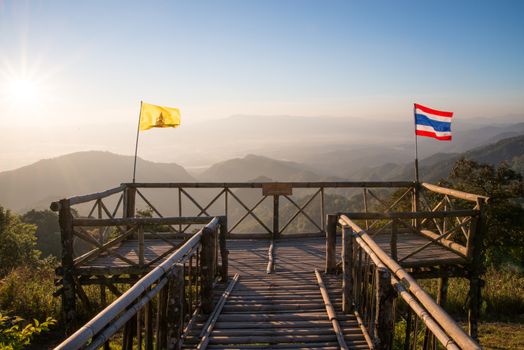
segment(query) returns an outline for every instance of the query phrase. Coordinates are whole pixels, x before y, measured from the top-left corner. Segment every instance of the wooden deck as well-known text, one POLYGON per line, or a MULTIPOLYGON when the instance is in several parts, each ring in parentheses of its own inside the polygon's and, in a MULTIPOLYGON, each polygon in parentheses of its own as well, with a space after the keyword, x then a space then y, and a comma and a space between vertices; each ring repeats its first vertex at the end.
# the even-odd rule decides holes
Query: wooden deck
MULTIPOLYGON (((401 262, 401 267, 429 267, 461 264, 466 262, 465 258, 452 251, 447 249, 440 245, 433 243, 419 252, 401 262)), ((421 247, 431 241, 427 238, 411 233, 404 233, 397 236, 397 252, 399 260, 416 250, 419 247, 421 247)), ((372 237, 379 246, 388 254, 390 254, 390 235, 386 234, 380 234, 372 237)))
MULTIPOLYGON (((284 237, 276 241, 274 249, 274 273, 266 274, 270 241, 266 239, 228 239, 227 244, 229 251, 229 272, 231 276, 238 273, 240 278, 225 305, 209 338, 209 349, 310 349, 314 348, 333 349, 340 348, 332 323, 329 319, 315 275, 315 269, 324 270, 326 243, 325 237, 311 238, 284 237)), ((324 280, 349 349, 365 349, 369 348, 355 316, 344 314, 341 309, 341 281, 337 275, 323 275, 324 280)), ((439 266, 464 262, 463 258, 439 245, 433 244, 402 262, 404 267, 439 266)), ((94 275, 128 273, 137 267, 116 256, 104 254, 78 267, 79 274, 94 275)), ((170 243, 156 239, 145 240, 144 262, 158 261, 145 269, 151 269, 164 259, 157 259, 182 243, 182 239, 170 240, 170 243)), ((400 258, 429 242, 429 239, 411 234, 398 234, 397 251, 400 258)), ((125 240, 114 251, 134 263, 138 264, 138 240, 125 240)), ((189 349, 198 347, 203 326, 207 319, 203 316, 188 333, 183 347, 189 349)), ((373 238, 388 254, 390 250, 390 235, 378 235, 373 238)), ((216 299, 222 294, 223 289, 217 289, 216 299)))
MULTIPOLYGON (((266 273, 269 242, 265 240, 236 240, 229 243, 230 254, 229 259, 231 273, 239 273, 240 277, 221 313, 210 338, 208 349, 292 349, 307 348, 340 349, 331 323, 328 317, 314 273, 315 268, 323 269, 324 260, 325 240, 321 239, 299 239, 280 240, 276 245, 276 270, 271 274, 266 273)), ((341 310, 341 298, 340 281, 324 276, 324 280, 329 289, 331 301, 335 307, 348 346, 352 349, 363 349, 368 347, 358 323, 353 315, 344 315, 341 310)), ((184 342, 184 348, 188 349, 195 348, 200 340, 199 336, 205 319, 201 319, 199 324, 191 332, 184 342)))
MULTIPOLYGON (((285 266, 286 271, 312 271, 316 268, 322 269, 325 250, 325 238, 298 238, 284 237, 278 241, 275 248, 276 268, 278 273, 285 266)), ((251 274, 255 274, 266 269, 269 240, 263 239, 235 239, 228 241, 228 248, 233 252, 244 252, 244 255, 237 253, 230 255, 231 272, 237 272, 244 276, 251 274)), ((429 267, 462 264, 466 262, 464 258, 438 244, 432 244, 400 263, 404 267, 429 267)), ((76 269, 80 275, 98 275, 136 273, 136 268, 114 255, 103 254, 83 264, 76 269)), ((146 265, 163 255, 182 243, 182 239, 170 239, 171 244, 158 239, 146 239, 144 246, 144 261, 146 265)), ((412 234, 399 234, 397 244, 398 258, 400 259, 416 249, 429 242, 428 238, 412 234)), ((138 240, 125 240, 113 251, 138 265, 138 240)), ((372 237, 386 253, 390 254, 390 235, 383 234, 372 237)), ((158 265, 163 260, 161 259, 147 268, 149 270, 158 265)))

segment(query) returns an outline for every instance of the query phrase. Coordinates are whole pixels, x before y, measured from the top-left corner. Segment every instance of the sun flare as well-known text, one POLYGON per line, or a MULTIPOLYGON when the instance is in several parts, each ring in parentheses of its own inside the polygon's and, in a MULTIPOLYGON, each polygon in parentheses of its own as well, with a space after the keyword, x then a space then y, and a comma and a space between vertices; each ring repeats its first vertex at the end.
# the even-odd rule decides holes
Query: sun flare
POLYGON ((13 79, 9 82, 9 86, 8 88, 10 97, 12 98, 14 102, 30 103, 34 103, 38 98, 38 85, 35 81, 28 79, 13 79))

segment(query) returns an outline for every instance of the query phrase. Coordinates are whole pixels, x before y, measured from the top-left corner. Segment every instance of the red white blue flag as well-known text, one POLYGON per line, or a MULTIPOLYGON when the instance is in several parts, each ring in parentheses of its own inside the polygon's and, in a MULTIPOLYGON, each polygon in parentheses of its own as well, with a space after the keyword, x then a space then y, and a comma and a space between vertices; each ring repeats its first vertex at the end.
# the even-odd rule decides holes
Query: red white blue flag
POLYGON ((415 112, 415 129, 416 135, 434 138, 440 140, 451 141, 452 137, 451 130, 451 123, 453 112, 440 111, 423 106, 419 104, 415 104, 414 114, 415 112))

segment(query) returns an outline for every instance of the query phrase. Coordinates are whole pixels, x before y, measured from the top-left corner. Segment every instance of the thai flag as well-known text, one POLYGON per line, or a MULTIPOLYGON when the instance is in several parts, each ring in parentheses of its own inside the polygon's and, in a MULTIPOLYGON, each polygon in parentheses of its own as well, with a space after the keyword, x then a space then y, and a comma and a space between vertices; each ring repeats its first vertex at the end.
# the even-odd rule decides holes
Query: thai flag
POLYGON ((451 123, 453 112, 448 112, 436 110, 423 106, 419 104, 415 104, 415 127, 416 135, 430 137, 441 140, 451 141, 452 137, 451 132, 451 123))

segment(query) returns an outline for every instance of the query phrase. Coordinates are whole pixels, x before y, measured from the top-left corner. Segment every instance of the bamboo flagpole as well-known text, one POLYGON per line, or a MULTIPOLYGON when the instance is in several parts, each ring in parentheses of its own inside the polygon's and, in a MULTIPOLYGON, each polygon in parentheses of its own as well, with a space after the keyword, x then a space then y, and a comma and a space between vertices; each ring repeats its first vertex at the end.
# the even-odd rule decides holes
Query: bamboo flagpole
POLYGON ((143 101, 141 101, 140 106, 140 110, 138 120, 137 132, 136 137, 135 151, 134 156, 134 160, 133 177, 132 182, 135 183, 136 170, 137 156, 138 144, 139 140, 140 128, 140 122, 141 118, 142 108, 143 101))
POLYGON ((416 129, 416 104, 414 104, 413 109, 414 127, 415 147, 415 179, 418 184, 419 182, 419 176, 418 157, 418 139, 416 129))

